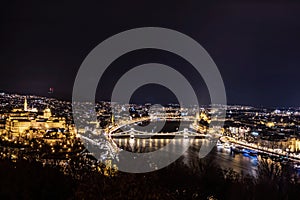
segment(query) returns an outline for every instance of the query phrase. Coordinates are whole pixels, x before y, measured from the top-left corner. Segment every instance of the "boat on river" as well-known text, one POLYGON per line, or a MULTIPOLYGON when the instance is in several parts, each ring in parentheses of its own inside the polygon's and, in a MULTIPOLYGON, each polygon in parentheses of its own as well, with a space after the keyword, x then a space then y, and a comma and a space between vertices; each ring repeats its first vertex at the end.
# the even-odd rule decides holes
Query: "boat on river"
POLYGON ((231 147, 232 152, 239 154, 240 153, 244 153, 244 148, 237 146, 233 147, 231 147))

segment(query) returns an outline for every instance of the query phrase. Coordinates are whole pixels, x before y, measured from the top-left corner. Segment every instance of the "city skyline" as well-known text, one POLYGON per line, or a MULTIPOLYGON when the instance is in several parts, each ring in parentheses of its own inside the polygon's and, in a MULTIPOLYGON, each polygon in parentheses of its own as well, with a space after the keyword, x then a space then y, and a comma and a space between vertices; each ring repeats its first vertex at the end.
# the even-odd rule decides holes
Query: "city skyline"
POLYGON ((209 1, 190 0, 186 1, 87 1, 30 1, 3 1, 0 8, 0 178, 0 199, 169 199, 207 199, 211 200, 230 199, 299 199, 300 191, 300 99, 298 78, 300 62, 300 2, 292 0, 256 1, 251 0, 209 1))

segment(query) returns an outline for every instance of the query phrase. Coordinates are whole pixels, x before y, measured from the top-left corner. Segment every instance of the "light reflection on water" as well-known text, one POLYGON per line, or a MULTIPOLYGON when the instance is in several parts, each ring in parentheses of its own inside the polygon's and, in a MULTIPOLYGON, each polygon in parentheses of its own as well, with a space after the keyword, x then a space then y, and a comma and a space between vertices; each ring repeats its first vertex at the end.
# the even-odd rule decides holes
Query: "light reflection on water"
POLYGON ((242 172, 245 174, 249 174, 255 176, 256 176, 257 172, 257 170, 258 160, 256 156, 252 156, 248 154, 242 154, 244 153, 236 154, 235 153, 230 151, 230 149, 226 149, 218 147, 217 147, 212 151, 210 156, 212 156, 222 168, 231 168, 235 171, 238 172, 242 172))
MULTIPOLYGON (((140 138, 136 138, 132 139, 128 138, 122 138, 114 139, 114 140, 118 146, 124 150, 133 152, 138 153, 144 153, 157 150, 165 146, 169 152, 175 152, 176 145, 190 145, 192 150, 193 151, 188 151, 183 154, 184 162, 188 163, 190 159, 195 159, 195 156, 198 156, 198 152, 200 147, 202 143, 209 142, 205 139, 187 139, 183 138, 179 139, 156 139, 146 138, 148 139, 140 138), (169 142, 173 142, 175 145, 168 147, 169 142)), ((212 158, 224 169, 232 169, 237 172, 243 172, 244 174, 248 174, 256 176, 257 172, 257 168, 258 162, 257 157, 246 154, 235 154, 228 149, 221 147, 216 147, 207 155, 212 158)))

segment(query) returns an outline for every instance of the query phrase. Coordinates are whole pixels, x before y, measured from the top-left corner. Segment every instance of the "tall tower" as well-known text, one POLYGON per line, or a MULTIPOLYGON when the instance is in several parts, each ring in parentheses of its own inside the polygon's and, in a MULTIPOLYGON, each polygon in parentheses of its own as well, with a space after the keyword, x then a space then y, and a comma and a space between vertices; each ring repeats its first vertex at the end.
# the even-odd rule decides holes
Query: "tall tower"
POLYGON ((113 126, 115 123, 114 114, 112 114, 111 117, 111 122, 113 126))
POLYGON ((198 111, 196 114, 196 120, 200 120, 200 116, 198 111))
POLYGON ((24 111, 27 111, 28 104, 27 103, 27 97, 25 95, 24 106, 24 111))
POLYGON ((194 124, 197 125, 200 118, 199 113, 200 112, 197 112, 194 120, 194 124))

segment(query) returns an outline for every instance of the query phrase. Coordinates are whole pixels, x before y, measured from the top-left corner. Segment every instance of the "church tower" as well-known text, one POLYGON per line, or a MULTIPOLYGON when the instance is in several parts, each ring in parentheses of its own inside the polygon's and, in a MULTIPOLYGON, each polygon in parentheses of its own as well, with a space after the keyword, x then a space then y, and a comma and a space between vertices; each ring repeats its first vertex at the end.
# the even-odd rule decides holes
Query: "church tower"
POLYGON ((24 106, 24 111, 27 111, 28 109, 27 110, 28 106, 27 101, 27 97, 25 95, 24 106))
POLYGON ((115 123, 114 113, 113 115, 112 113, 111 118, 111 124, 114 125, 115 123))

